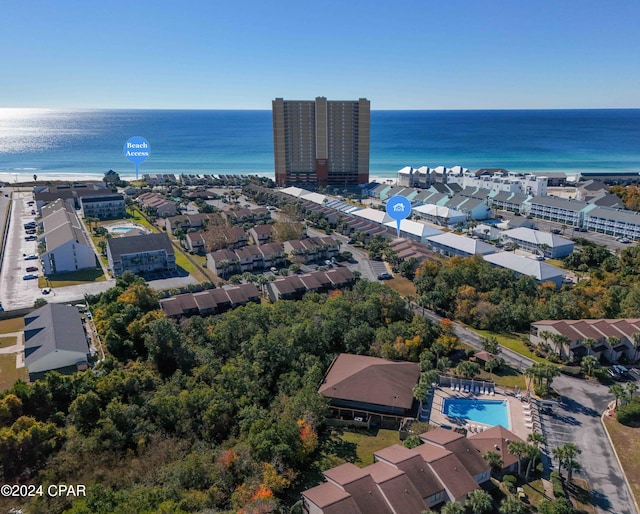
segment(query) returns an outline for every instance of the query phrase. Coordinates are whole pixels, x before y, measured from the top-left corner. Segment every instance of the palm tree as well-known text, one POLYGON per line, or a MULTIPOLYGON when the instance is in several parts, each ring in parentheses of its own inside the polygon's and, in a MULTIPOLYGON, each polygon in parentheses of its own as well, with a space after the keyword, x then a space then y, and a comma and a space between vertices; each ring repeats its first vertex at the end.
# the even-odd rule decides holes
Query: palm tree
POLYGON ((465 507, 471 510, 473 514, 481 514, 490 512, 492 508, 492 498, 487 492, 482 489, 475 489, 469 493, 465 505, 465 507))
POLYGON ((535 445, 531 444, 526 446, 526 451, 525 453, 529 460, 525 473, 525 480, 528 481, 529 477, 531 471, 535 466, 536 461, 540 459, 542 455, 542 451, 535 445))
POLYGON ((634 382, 628 382, 625 386, 625 392, 626 392, 628 396, 628 400, 629 404, 632 401, 634 392, 638 390, 639 386, 634 382))
POLYGON ((593 348, 596 346, 597 342, 595 339, 591 338, 586 338, 582 339, 581 343, 588 351, 588 355, 590 355, 593 348))
POLYGON ((512 495, 510 495, 503 499, 500 505, 499 512, 501 514, 524 514, 524 506, 520 500, 512 495))
POLYGON ((567 478, 568 482, 571 482, 572 476, 573 471, 581 469, 581 465, 575 458, 583 452, 576 444, 572 443, 567 443, 563 446, 564 450, 564 464, 567 471, 567 478))
POLYGON ((556 349, 556 353, 561 357, 563 356, 563 352, 564 346, 569 344, 570 342, 569 338, 562 334, 553 334, 551 337, 556 349))
POLYGON ((541 434, 536 432, 532 432, 527 437, 527 442, 530 443, 528 446, 527 456, 529 457, 529 462, 525 474, 527 480, 531 470, 535 469, 536 463, 541 457, 541 453, 540 446, 546 445, 546 438, 541 434))
POLYGON ((501 458, 500 454, 494 451, 489 451, 483 455, 483 459, 489 464, 492 469, 498 471, 502 468, 503 462, 501 458))
POLYGON ((518 466, 517 473, 520 477, 521 473, 521 462, 523 458, 527 451, 527 446, 525 442, 519 441, 510 441, 507 448, 510 453, 517 457, 518 461, 518 466))
POLYGON ((620 338, 618 338, 614 336, 610 336, 608 337, 607 338, 607 344, 612 348, 616 347, 620 342, 620 338))
POLYGON ((581 364, 585 371, 588 376, 593 376, 593 372, 598 365, 598 361, 596 357, 592 355, 587 355, 581 360, 581 364))
POLYGON ((548 351, 548 342, 551 338, 553 334, 551 332, 544 330, 546 331, 542 331, 538 334, 540 338, 544 339, 544 343, 548 351))
POLYGON ((445 504, 440 511, 441 514, 464 514, 464 508, 458 503, 454 501, 450 501, 445 504))
POLYGON ((558 460, 558 472, 561 476, 562 472, 562 469, 564 461, 564 456, 565 454, 564 449, 562 446, 558 447, 557 447, 552 450, 552 454, 553 458, 558 460))
POLYGON ((609 393, 611 393, 615 398, 615 409, 617 410, 619 404, 619 400, 623 397, 625 393, 623 387, 617 384, 613 384, 609 389, 609 393))

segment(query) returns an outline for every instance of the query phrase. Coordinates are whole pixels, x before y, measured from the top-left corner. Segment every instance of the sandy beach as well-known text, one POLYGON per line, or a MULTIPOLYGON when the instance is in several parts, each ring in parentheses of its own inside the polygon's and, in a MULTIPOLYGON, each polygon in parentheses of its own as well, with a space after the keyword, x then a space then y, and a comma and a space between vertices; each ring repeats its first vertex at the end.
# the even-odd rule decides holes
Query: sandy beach
MULTIPOLYGON (((97 174, 65 173, 36 173, 38 183, 45 183, 48 181, 76 182, 91 181, 101 181, 103 176, 97 174)), ((0 172, 0 181, 9 185, 15 184, 34 183, 34 173, 20 172, 0 172)), ((389 177, 370 177, 370 182, 387 183, 396 184, 397 177, 387 176, 389 177)), ((134 181, 136 175, 120 174, 121 179, 127 181, 134 181)), ((257 173, 256 176, 269 176, 273 178, 273 174, 257 173)), ((144 175, 141 172, 140 179, 144 175)), ((152 175, 154 172, 147 172, 152 175)), ((158 174, 163 172, 156 172, 158 174)))

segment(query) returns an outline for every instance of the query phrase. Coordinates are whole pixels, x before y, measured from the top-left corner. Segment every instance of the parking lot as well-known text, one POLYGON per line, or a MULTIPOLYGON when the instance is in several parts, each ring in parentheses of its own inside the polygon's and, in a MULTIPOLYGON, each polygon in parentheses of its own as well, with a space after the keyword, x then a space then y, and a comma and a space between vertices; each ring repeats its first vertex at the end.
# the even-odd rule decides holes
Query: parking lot
POLYGON ((36 267, 37 271, 31 273, 34 275, 41 275, 41 266, 38 259, 30 260, 25 260, 25 256, 37 254, 38 241, 25 241, 26 234, 23 224, 34 220, 35 216, 30 213, 35 208, 27 204, 33 200, 33 194, 26 192, 14 192, 11 210, 10 225, 8 230, 2 269, 2 281, 0 281, 0 300, 6 310, 32 306, 35 299, 43 296, 39 288, 37 279, 23 280, 24 276, 29 274, 26 267, 36 267))
POLYGON ((540 412, 542 431, 547 440, 544 463, 547 469, 557 469, 557 460, 553 461, 553 449, 570 442, 578 445, 583 452, 578 458, 583 470, 573 473, 588 480, 594 505, 598 507, 598 512, 614 512, 618 514, 631 514, 635 512, 629 492, 616 459, 610 446, 600 419, 602 413, 613 398, 606 385, 561 375, 553 380, 553 386, 559 394, 560 404, 550 413, 540 412))

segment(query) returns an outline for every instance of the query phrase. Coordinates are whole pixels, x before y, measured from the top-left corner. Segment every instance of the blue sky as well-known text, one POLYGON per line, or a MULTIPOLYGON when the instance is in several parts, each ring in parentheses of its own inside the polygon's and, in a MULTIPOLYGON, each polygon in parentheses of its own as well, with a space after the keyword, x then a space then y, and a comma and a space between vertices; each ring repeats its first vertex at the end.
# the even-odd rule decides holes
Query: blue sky
POLYGON ((309 99, 322 95, 334 100, 367 97, 377 109, 640 108, 640 2, 636 0, 454 0, 384 1, 374 0, 278 1, 141 1, 3 0, 0 21, 0 107, 270 109, 272 98, 309 99))

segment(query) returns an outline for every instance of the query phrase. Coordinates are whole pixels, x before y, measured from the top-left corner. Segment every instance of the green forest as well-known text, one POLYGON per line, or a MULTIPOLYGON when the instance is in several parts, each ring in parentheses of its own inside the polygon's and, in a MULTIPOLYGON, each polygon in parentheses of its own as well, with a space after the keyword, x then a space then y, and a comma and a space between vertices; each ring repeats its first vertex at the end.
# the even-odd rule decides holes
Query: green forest
MULTIPOLYGON (((322 428, 328 411, 326 401, 316 391, 330 362, 339 351, 418 360, 425 349, 451 339, 442 328, 408 313, 405 301, 385 285, 360 281, 353 290, 328 296, 311 294, 301 301, 260 305, 252 304, 213 318, 193 317, 178 324, 162 316, 155 292, 136 276, 126 273, 112 290, 88 299, 98 328, 110 355, 92 371, 66 376, 53 372, 33 384, 19 382, 1 398, 0 461, 5 483, 66 483, 86 485, 86 498, 32 498, 26 507, 32 513, 230 512, 261 513, 287 511, 300 499, 299 492, 322 481, 320 471, 355 458, 354 449, 322 428)), ((4 498, 2 506, 18 506, 4 498)))
POLYGON ((577 284, 557 290, 552 283, 539 283, 531 277, 525 276, 516 277, 511 271, 493 267, 480 257, 461 258, 457 257, 435 261, 425 260, 416 271, 415 282, 419 303, 444 316, 461 321, 479 329, 488 329, 498 332, 528 332, 530 322, 546 319, 614 318, 637 317, 640 312, 640 245, 625 248, 618 256, 603 247, 594 245, 582 239, 581 247, 562 262, 563 268, 574 271, 578 278, 577 284))

